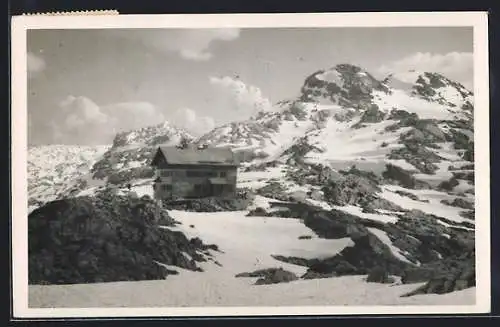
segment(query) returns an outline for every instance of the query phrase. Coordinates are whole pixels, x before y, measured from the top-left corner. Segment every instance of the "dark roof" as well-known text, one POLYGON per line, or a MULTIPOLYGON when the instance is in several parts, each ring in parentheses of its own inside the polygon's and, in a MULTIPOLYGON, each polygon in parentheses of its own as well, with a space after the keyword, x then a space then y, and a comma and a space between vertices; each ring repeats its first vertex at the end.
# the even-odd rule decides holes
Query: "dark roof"
POLYGON ((218 147, 199 149, 195 147, 181 148, 174 146, 159 146, 152 164, 154 164, 157 159, 158 155, 162 155, 168 164, 177 165, 213 165, 236 166, 238 165, 237 160, 232 151, 232 150, 226 147, 218 147))

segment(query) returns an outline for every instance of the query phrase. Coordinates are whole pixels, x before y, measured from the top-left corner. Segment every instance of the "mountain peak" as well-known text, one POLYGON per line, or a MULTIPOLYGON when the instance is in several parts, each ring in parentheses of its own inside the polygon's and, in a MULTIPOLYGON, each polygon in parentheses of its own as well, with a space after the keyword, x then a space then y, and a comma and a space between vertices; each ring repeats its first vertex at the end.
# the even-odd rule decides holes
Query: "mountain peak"
POLYGON ((452 80, 439 73, 433 72, 425 72, 419 75, 414 85, 412 94, 423 98, 430 101, 438 102, 438 103, 452 107, 459 107, 463 109, 471 110, 473 108, 472 101, 473 92, 464 87, 463 85, 458 82, 452 80))
POLYGON ((193 140, 195 138, 186 131, 173 125, 168 121, 163 122, 153 126, 149 126, 129 131, 118 133, 115 137, 113 143, 113 147, 125 146, 126 145, 142 144, 151 146, 166 143, 178 144, 182 138, 183 139, 193 140))
POLYGON ((337 104, 346 107, 351 107, 357 109, 365 108, 371 101, 372 97, 371 93, 375 90, 388 92, 388 88, 365 70, 358 66, 350 64, 343 63, 326 70, 319 70, 307 77, 301 90, 301 100, 305 102, 316 102, 324 104, 337 104))

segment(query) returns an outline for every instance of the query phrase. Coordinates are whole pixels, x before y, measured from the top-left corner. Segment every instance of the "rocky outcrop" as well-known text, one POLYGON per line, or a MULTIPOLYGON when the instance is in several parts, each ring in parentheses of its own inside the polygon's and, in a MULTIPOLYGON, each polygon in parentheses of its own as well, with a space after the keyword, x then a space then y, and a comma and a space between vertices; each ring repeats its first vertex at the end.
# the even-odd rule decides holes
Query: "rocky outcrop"
POLYGON ((381 198, 378 194, 381 190, 379 186, 382 182, 382 179, 373 173, 359 170, 354 167, 347 171, 340 171, 341 175, 333 179, 329 179, 322 188, 323 196, 324 200, 331 204, 340 206, 347 205, 358 205, 362 207, 363 211, 373 213, 380 209, 394 211, 405 211, 401 207, 385 199, 381 198))
POLYGON ((404 160, 412 165, 421 172, 427 174, 435 174, 435 171, 439 168, 436 164, 445 159, 438 155, 421 144, 416 142, 414 139, 410 141, 404 141, 403 143, 404 147, 393 150, 388 157, 387 159, 404 160))
POLYGON ((401 134, 400 139, 404 142, 410 142, 412 141, 419 144, 430 146, 435 143, 439 143, 446 142, 447 136, 441 129, 438 125, 438 123, 436 120, 428 119, 419 119, 415 121, 412 129, 405 133, 401 134))
POLYGON ((193 199, 181 200, 175 201, 165 202, 164 206, 170 210, 178 210, 194 212, 210 212, 233 211, 241 211, 246 209, 250 204, 252 200, 244 198, 236 197, 206 197, 208 198, 193 199))
POLYGON ((395 193, 401 196, 407 197, 415 201, 425 202, 429 202, 429 200, 423 200, 419 198, 419 197, 414 194, 410 192, 408 192, 401 190, 397 190, 393 193, 395 193))
POLYGON ((377 283, 392 283, 396 280, 393 277, 388 275, 387 269, 381 266, 377 266, 375 267, 369 271, 366 281, 368 282, 377 283))
POLYGON ((446 191, 448 192, 453 191, 454 188, 460 184, 457 178, 453 177, 452 176, 449 180, 441 182, 438 186, 438 189, 441 190, 446 191))
POLYGON ((290 196, 286 195, 287 191, 286 190, 280 183, 276 182, 272 182, 256 190, 256 194, 269 198, 274 199, 281 201, 288 201, 290 196))
POLYGON ((474 202, 466 200, 462 198, 456 198, 452 201, 447 200, 443 200, 440 202, 446 205, 457 207, 465 209, 473 210, 474 208, 474 202))
POLYGON ((161 264, 180 267, 191 270, 200 270, 195 262, 206 260, 198 251, 206 250, 203 243, 190 241, 184 234, 159 227, 159 225, 171 225, 175 223, 164 210, 157 218, 155 214, 155 205, 151 200, 116 196, 108 192, 99 194, 96 198, 83 197, 53 201, 34 211, 28 216, 28 239, 29 251, 28 255, 29 284, 69 284, 161 279, 174 272, 161 264))
POLYGON ((393 124, 386 127, 385 130, 388 131, 395 131, 403 127, 415 127, 419 119, 418 115, 415 113, 410 113, 404 110, 394 109, 389 113, 389 115, 387 119, 390 120, 395 120, 398 122, 393 124))
POLYGON ((411 172, 400 167, 392 164, 386 164, 386 170, 381 174, 389 184, 393 184, 401 186, 405 188, 412 189, 427 189, 431 187, 425 182, 416 179, 411 172))
MULTIPOLYGON (((474 251, 475 242, 473 230, 464 228, 464 223, 453 222, 444 218, 422 212, 418 210, 411 210, 398 215, 398 220, 394 223, 384 223, 379 221, 364 219, 339 210, 326 211, 320 208, 309 206, 305 204, 283 205, 289 208, 285 215, 301 218, 304 224, 311 229, 321 238, 333 239, 350 238, 354 244, 327 258, 319 259, 306 259, 298 257, 272 256, 277 260, 297 265, 308 267, 308 271, 301 278, 305 279, 324 278, 346 275, 369 275, 368 281, 389 283, 393 281, 392 275, 402 276, 402 283, 428 282, 437 276, 447 275, 459 262, 463 262, 463 269, 469 266, 463 255, 474 251), (396 257, 394 253, 370 228, 374 228, 386 234, 392 244, 404 258, 396 257), (446 227, 440 221, 457 227, 446 227)), ((267 215, 282 217, 285 213, 270 211, 267 215)))
POLYGON ((475 266, 475 257, 474 252, 469 252, 454 258, 449 258, 439 262, 421 267, 414 268, 407 270, 402 277, 402 281, 406 283, 427 281, 426 284, 409 293, 402 295, 405 297, 421 294, 430 294, 428 293, 442 294, 465 289, 476 285, 475 266))
POLYGON ((358 123, 355 124, 351 127, 356 129, 361 128, 366 126, 365 123, 377 123, 383 121, 385 118, 386 114, 380 110, 378 106, 376 104, 372 104, 366 111, 364 111, 358 123))
MULTIPOLYGON (((309 269, 312 273, 319 274, 333 274, 337 275, 356 274, 366 274, 375 267, 380 266, 386 267, 388 273, 397 275, 401 274, 407 264, 397 259, 392 253, 388 246, 382 242, 379 238, 370 232, 367 227, 363 225, 362 219, 338 210, 332 210, 328 212, 320 211, 312 212, 303 218, 304 224, 315 232, 319 237, 339 239, 348 237, 352 239, 355 245, 344 248, 339 254, 327 259, 314 261, 309 262, 309 269)), ((377 224, 373 222, 376 227, 383 227, 383 223, 377 224)))
POLYGON ((285 283, 297 280, 299 278, 295 274, 282 268, 270 268, 266 269, 263 269, 252 272, 238 274, 234 277, 256 277, 260 278, 255 282, 255 285, 265 285, 270 284, 285 283))

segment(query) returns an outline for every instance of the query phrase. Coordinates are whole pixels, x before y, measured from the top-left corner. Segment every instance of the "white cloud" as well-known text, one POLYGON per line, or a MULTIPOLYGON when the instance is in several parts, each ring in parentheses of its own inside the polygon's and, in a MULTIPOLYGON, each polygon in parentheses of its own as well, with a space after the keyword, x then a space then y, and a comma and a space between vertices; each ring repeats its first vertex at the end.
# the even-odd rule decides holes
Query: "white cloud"
POLYGON ((204 116, 199 116, 194 110, 187 108, 181 108, 176 111, 170 121, 175 125, 183 128, 194 135, 201 135, 212 130, 215 126, 215 122, 212 117, 204 116))
POLYGON ((221 78, 217 77, 211 77, 210 82, 215 88, 219 95, 217 100, 221 103, 219 105, 223 106, 228 109, 232 109, 240 112, 244 115, 252 115, 262 111, 268 111, 272 110, 272 104, 270 100, 262 94, 262 91, 257 87, 252 85, 248 85, 241 81, 227 76, 221 78))
MULTIPOLYGON (((382 66, 378 69, 378 73, 383 74, 396 73, 402 80, 406 77, 411 78, 411 74, 407 74, 409 70, 413 70, 423 72, 435 72, 440 73, 452 80, 458 81, 468 88, 472 88, 473 82, 473 54, 466 52, 452 52, 444 54, 435 54, 418 52, 412 55, 382 66)), ((406 82, 415 82, 407 80, 406 82)))
POLYGON ((125 131, 147 126, 154 125, 163 122, 166 118, 152 104, 145 102, 133 102, 110 104, 112 105, 99 106, 90 99, 82 96, 77 97, 69 96, 59 104, 61 112, 58 118, 53 124, 53 136, 55 142, 60 142, 78 144, 110 144, 117 132, 125 131))
POLYGON ((225 28, 221 29, 180 29, 162 30, 158 29, 145 31, 143 30, 118 30, 109 32, 113 35, 130 39, 142 42, 144 46, 149 47, 168 52, 175 52, 185 59, 197 61, 206 61, 212 58, 212 54, 210 51, 211 44, 216 41, 229 41, 237 39, 240 34, 240 30, 232 28, 225 28))
POLYGON ((28 76, 31 77, 42 71, 46 68, 46 64, 43 58, 40 57, 36 55, 31 52, 27 52, 27 66, 28 76))

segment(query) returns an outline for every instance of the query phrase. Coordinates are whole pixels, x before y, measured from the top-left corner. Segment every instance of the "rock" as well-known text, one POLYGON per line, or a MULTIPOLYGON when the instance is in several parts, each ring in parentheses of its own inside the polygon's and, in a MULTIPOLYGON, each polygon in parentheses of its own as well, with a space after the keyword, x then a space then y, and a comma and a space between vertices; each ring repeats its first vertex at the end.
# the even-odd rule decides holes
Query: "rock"
POLYGON ((309 195, 309 196, 312 200, 319 201, 323 201, 324 199, 323 193, 322 192, 317 190, 313 190, 309 195))
MULTIPOLYGON (((405 297, 421 294, 428 294, 432 293, 437 294, 442 294, 465 289, 476 285, 475 268, 475 256, 473 255, 466 259, 457 258, 455 262, 451 262, 448 260, 447 265, 443 264, 439 267, 442 269, 434 268, 427 268, 427 273, 418 275, 419 278, 414 278, 420 282, 424 279, 429 280, 426 284, 413 291, 403 295, 405 297), (452 265, 449 263, 455 263, 452 265)), ((402 277, 404 282, 408 283, 408 274, 402 277)))
POLYGON ((335 276, 354 275, 363 273, 358 270, 356 266, 350 263, 340 256, 336 256, 321 260, 313 260, 310 262, 308 271, 306 273, 302 278, 312 279, 313 276, 335 276))
POLYGON ((249 206, 252 201, 249 199, 243 198, 221 197, 207 197, 209 198, 191 199, 167 202, 164 204, 171 210, 179 210, 195 212, 210 212, 233 211, 238 211, 245 210, 249 206))
POLYGON ((322 150, 310 144, 307 137, 302 137, 290 147, 282 154, 289 157, 289 164, 291 159, 294 162, 302 163, 305 157, 309 152, 313 151, 318 152, 322 152, 322 150))
POLYGON ((393 109, 390 113, 387 119, 390 120, 398 120, 398 122, 385 128, 386 131, 395 131, 403 127, 411 127, 416 125, 419 118, 417 114, 415 113, 410 113, 404 110, 393 109))
POLYGON ((287 271, 282 268, 269 268, 247 273, 241 273, 236 275, 235 277, 260 277, 255 283, 255 285, 263 285, 270 284, 285 283, 297 280, 298 278, 294 273, 287 271))
POLYGON ((203 259, 197 252, 206 246, 201 242, 193 243, 182 233, 159 228, 157 224, 166 225, 174 225, 173 221, 163 209, 159 218, 156 214, 156 207, 153 201, 116 196, 106 191, 93 198, 83 197, 53 201, 34 211, 28 216, 29 284, 68 284, 161 279, 172 273, 160 264, 176 266, 195 271, 199 269, 195 263, 203 259), (187 254, 194 259, 189 261, 182 253, 187 254))
POLYGON ((474 203, 461 198, 456 198, 452 201, 446 200, 442 200, 441 203, 451 206, 458 207, 460 208, 473 210, 474 208, 474 203))
POLYGON ((456 179, 460 179, 468 181, 474 183, 475 181, 475 173, 472 169, 472 171, 453 171, 452 173, 454 178, 456 179))
POLYGON ((379 108, 376 104, 372 104, 362 115, 358 123, 354 124, 351 128, 358 128, 365 127, 364 123, 377 123, 383 121, 385 117, 385 113, 379 110, 379 108))
POLYGON ((428 150, 427 148, 416 141, 412 140, 408 140, 403 142, 404 147, 392 150, 388 158, 395 160, 404 160, 417 168, 421 172, 427 174, 434 174, 439 167, 435 164, 444 159, 432 151, 428 150))
POLYGON ((357 217, 338 210, 332 210, 329 212, 320 211, 316 212, 311 212, 303 216, 304 224, 315 232, 320 238, 337 239, 347 237, 352 234, 361 235, 365 235, 369 232, 365 227, 357 223, 357 217))
POLYGON ((297 257, 289 257, 278 255, 272 255, 273 258, 279 261, 296 265, 300 266, 304 266, 308 267, 311 263, 311 260, 297 257))
POLYGON ((475 210, 469 210, 467 211, 461 211, 459 214, 461 217, 472 220, 475 220, 475 210))
POLYGON ((250 210, 246 216, 252 216, 263 217, 268 216, 268 215, 267 211, 263 208, 262 207, 258 207, 253 210, 250 210))
POLYGON ((275 199, 279 201, 288 201, 288 198, 287 191, 280 183, 276 182, 272 182, 256 190, 257 194, 265 197, 275 199))
POLYGON ((440 129, 435 120, 429 119, 420 119, 415 121, 414 127, 409 131, 405 133, 401 134, 400 139, 404 142, 415 142, 422 145, 431 146, 435 143, 439 143, 446 142, 447 138, 445 133, 440 129))
POLYGON ((331 258, 327 259, 313 261, 309 261, 309 270, 316 273, 327 274, 335 273, 336 275, 355 274, 364 274, 376 266, 385 266, 391 274, 401 274, 404 268, 407 264, 395 258, 390 249, 374 235, 361 223, 362 219, 338 210, 332 210, 328 212, 320 211, 303 216, 305 225, 314 231, 320 238, 332 238, 336 239, 350 237, 355 244, 346 248, 331 258))
POLYGON ((331 181, 322 188, 325 200, 335 205, 340 205, 357 204, 362 201, 365 202, 370 200, 376 197, 375 194, 381 191, 376 181, 373 180, 367 177, 350 173, 351 174, 344 175, 342 179, 335 181, 331 181))
POLYGON ((390 164, 386 164, 386 170, 381 175, 390 183, 402 186, 402 187, 410 189, 425 189, 431 187, 427 183, 417 180, 410 172, 400 167, 390 164))
POLYGON ((445 181, 441 182, 438 186, 438 189, 446 191, 453 191, 454 188, 459 185, 459 181, 454 177, 453 177, 448 180, 449 181, 445 181))
POLYGON ((305 274, 301 276, 301 279, 318 279, 335 277, 337 276, 336 273, 330 272, 332 273, 322 273, 311 270, 308 270, 305 274))
POLYGON ((407 211, 407 210, 392 202, 383 198, 377 197, 375 197, 371 199, 366 198, 360 201, 359 200, 359 205, 363 208, 363 212, 372 213, 377 213, 377 210, 382 210, 402 212, 407 211))
POLYGON ((398 194, 398 195, 407 197, 415 201, 420 201, 420 199, 415 194, 408 192, 400 190, 396 190, 394 193, 398 194))
POLYGON ((369 271, 366 281, 368 282, 383 283, 392 283, 395 281, 393 277, 389 276, 389 275, 386 269, 380 266, 376 266, 369 271))

